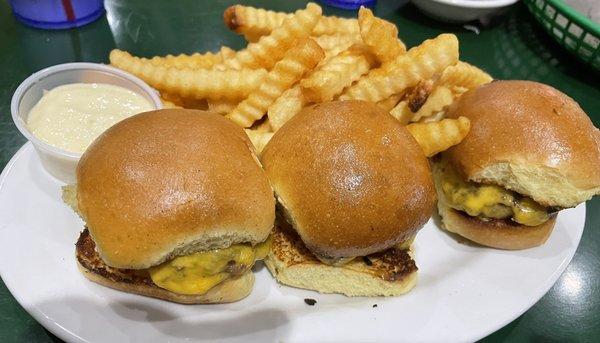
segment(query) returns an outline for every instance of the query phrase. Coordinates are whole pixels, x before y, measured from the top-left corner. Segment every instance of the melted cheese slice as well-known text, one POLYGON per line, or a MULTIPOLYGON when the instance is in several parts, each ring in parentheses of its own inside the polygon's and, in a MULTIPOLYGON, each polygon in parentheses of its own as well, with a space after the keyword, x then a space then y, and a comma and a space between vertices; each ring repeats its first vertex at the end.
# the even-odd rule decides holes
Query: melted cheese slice
POLYGON ((517 223, 529 226, 536 226, 546 222, 549 218, 549 214, 547 209, 530 198, 521 196, 511 191, 495 185, 479 184, 462 180, 447 164, 445 166, 441 184, 444 195, 449 205, 458 210, 466 212, 469 216, 477 216, 485 218, 502 219, 510 218, 517 223))
POLYGON ((230 277, 240 275, 249 270, 257 259, 263 259, 268 254, 270 247, 270 239, 265 242, 259 244, 254 247, 244 244, 233 245, 228 248, 196 253, 178 257, 149 269, 149 273, 152 280, 156 285, 175 293, 191 295, 198 294, 203 294, 230 277))

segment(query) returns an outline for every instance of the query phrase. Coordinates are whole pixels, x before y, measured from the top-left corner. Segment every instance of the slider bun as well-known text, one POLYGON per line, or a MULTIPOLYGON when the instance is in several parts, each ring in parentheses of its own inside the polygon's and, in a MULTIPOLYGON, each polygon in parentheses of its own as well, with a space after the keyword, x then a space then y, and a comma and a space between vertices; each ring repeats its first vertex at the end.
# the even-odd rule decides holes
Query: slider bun
POLYGON ((78 262, 79 269, 87 279, 104 286, 125 292, 151 297, 173 302, 185 304, 198 304, 225 303, 234 302, 244 298, 251 292, 254 282, 254 276, 251 270, 246 272, 239 277, 234 279, 227 279, 209 290, 206 294, 194 295, 178 294, 156 286, 136 283, 119 282, 95 273, 87 269, 78 262))
POLYGON ((369 264, 365 263, 365 259, 357 258, 340 266, 327 265, 318 260, 304 245, 296 232, 287 228, 284 223, 277 223, 272 235, 273 239, 270 251, 264 262, 275 279, 282 284, 300 288, 313 290, 323 293, 338 293, 350 296, 394 296, 406 293, 416 285, 417 279, 417 268, 410 252, 406 250, 392 248, 368 257, 369 264))
POLYGON ((286 217, 309 249, 319 257, 332 258, 363 256, 389 248, 413 236, 428 220, 434 207, 435 193, 429 165, 420 147, 407 130, 395 119, 375 104, 363 101, 335 101, 308 107, 289 121, 273 136, 261 155, 262 161, 286 217))
POLYGON ((254 244, 265 240, 273 226, 275 214, 275 201, 271 187, 253 152, 251 143, 242 128, 220 115, 196 110, 166 109, 138 114, 115 125, 100 136, 82 156, 77 169, 77 206, 97 246, 99 254, 108 265, 118 268, 142 269, 156 265, 172 257, 247 242, 254 244))
POLYGON ((493 183, 531 197, 539 203, 548 206, 573 207, 600 192, 600 134, 588 117, 574 100, 552 87, 531 81, 496 81, 465 93, 448 111, 448 117, 453 118, 464 116, 471 120, 471 131, 461 143, 443 153, 465 179, 477 182, 493 183))
POLYGON ((446 230, 460 235, 472 241, 482 245, 501 249, 514 250, 526 249, 541 245, 545 242, 551 233, 554 227, 556 219, 556 215, 552 216, 549 220, 542 224, 537 226, 527 226, 505 220, 498 220, 484 221, 476 217, 469 216, 448 206, 443 200, 438 200, 438 210, 443 222, 443 225, 446 230))

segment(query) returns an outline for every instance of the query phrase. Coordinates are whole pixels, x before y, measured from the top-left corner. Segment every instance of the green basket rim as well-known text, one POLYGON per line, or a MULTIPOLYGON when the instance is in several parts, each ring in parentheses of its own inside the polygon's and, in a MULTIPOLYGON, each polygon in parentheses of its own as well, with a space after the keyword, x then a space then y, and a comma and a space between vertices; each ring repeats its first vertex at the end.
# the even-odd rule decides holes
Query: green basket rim
MULTIPOLYGON (((549 3, 555 7, 560 11, 567 17, 572 21, 575 21, 579 23, 588 31, 597 37, 600 37, 600 24, 596 23, 567 4, 562 0, 545 0, 549 3)), ((535 0, 531 1, 535 3, 535 0)))

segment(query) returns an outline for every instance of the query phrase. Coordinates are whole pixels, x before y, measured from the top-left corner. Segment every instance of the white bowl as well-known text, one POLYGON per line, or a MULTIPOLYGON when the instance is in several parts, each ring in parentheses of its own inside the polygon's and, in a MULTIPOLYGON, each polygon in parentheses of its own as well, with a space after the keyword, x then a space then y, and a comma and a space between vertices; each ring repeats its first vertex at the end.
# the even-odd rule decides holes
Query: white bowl
POLYGON ((479 20, 485 23, 492 16, 501 10, 517 2, 519 0, 412 0, 413 4, 426 14, 436 19, 447 22, 456 23, 462 23, 475 20, 479 20))
POLYGON ((93 63, 81 63, 77 62, 57 65, 43 69, 33 74, 22 82, 13 95, 11 103, 12 118, 17 128, 34 146, 45 169, 56 178, 68 184, 76 182, 75 169, 82 154, 70 152, 53 146, 39 139, 30 132, 26 124, 30 109, 42 98, 44 90, 50 90, 58 86, 73 83, 105 83, 123 87, 135 92, 144 97, 152 103, 156 109, 162 108, 162 103, 157 92, 140 79, 128 73, 110 66, 93 63))

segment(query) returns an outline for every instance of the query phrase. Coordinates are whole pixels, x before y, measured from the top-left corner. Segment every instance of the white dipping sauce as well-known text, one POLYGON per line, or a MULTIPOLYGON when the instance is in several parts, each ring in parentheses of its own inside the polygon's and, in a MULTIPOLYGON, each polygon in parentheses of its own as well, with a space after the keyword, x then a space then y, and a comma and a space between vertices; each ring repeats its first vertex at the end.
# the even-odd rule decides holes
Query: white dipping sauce
POLYGON ((75 83, 57 87, 47 92, 31 110, 28 117, 27 126, 34 135, 43 141, 53 146, 72 152, 81 153, 103 132, 116 123, 135 114, 155 109, 149 101, 140 95, 128 89, 114 85, 97 83, 75 83))

